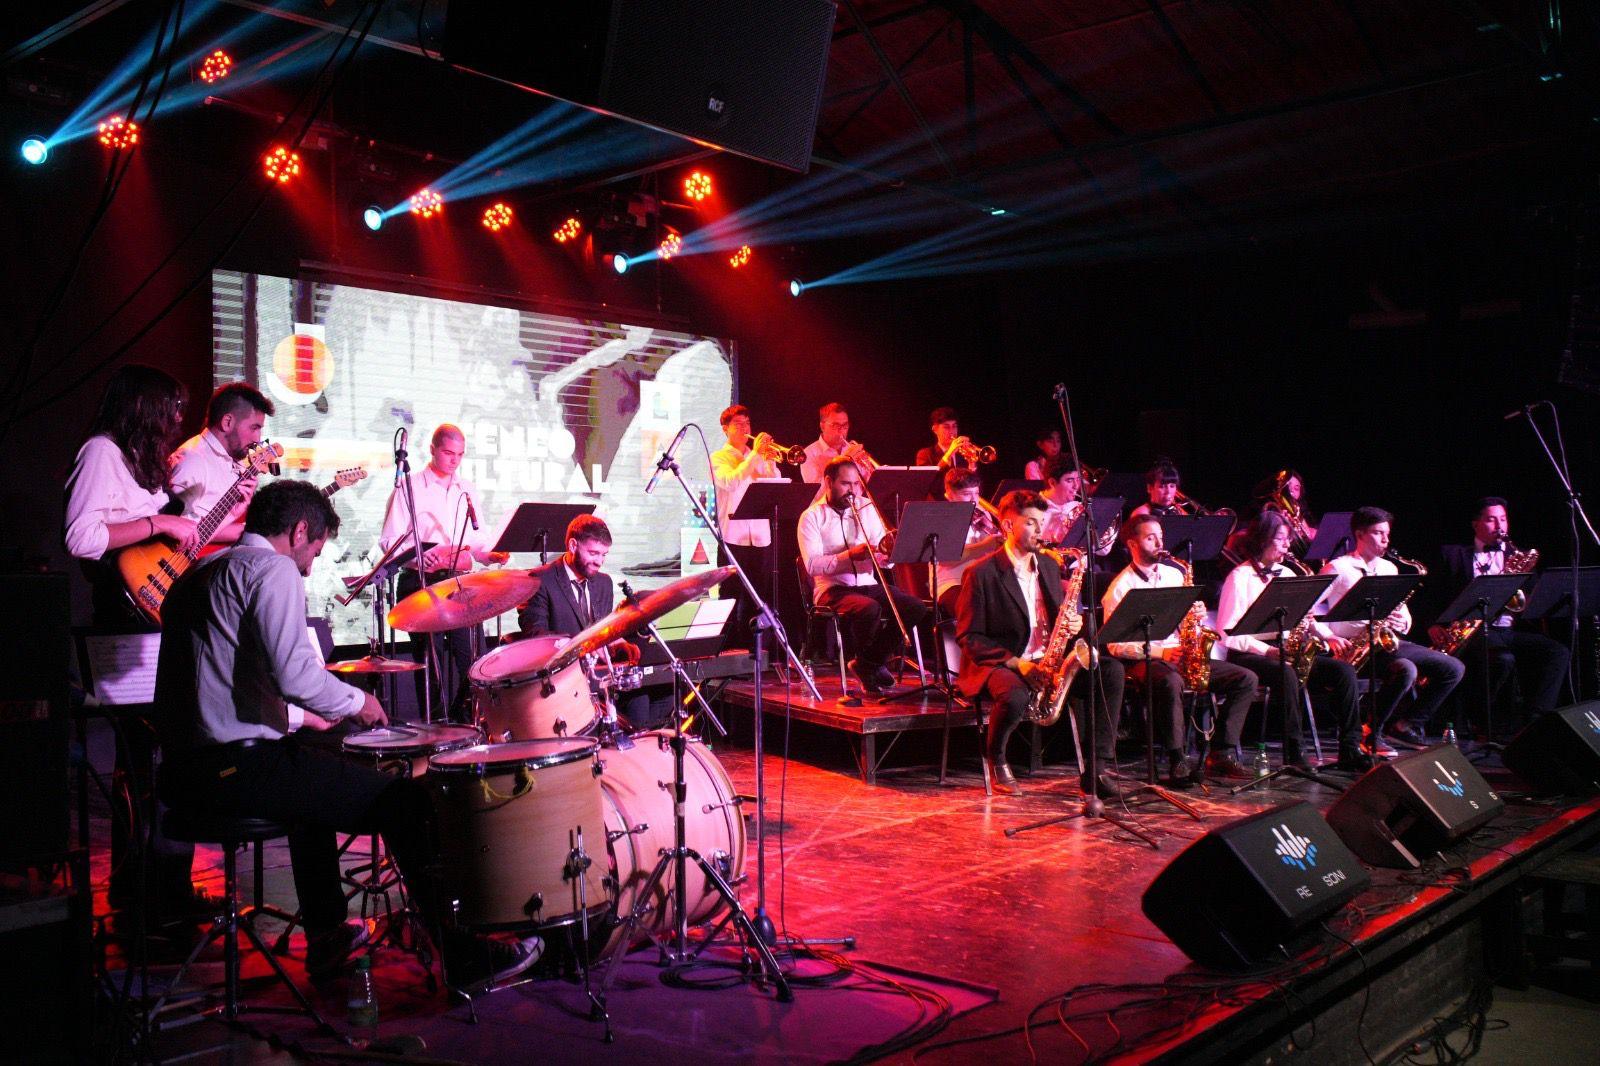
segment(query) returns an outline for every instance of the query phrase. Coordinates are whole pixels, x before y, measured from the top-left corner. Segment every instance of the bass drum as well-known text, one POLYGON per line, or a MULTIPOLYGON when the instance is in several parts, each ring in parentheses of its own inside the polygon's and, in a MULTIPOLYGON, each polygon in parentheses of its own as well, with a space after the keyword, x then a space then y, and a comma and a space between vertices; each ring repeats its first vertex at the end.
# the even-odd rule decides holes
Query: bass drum
MULTIPOLYGON (((634 747, 624 750, 603 748, 599 756, 604 770, 600 779, 612 866, 612 886, 617 902, 616 915, 620 931, 664 849, 671 849, 675 842, 672 784, 674 779, 670 731, 653 731, 633 735, 634 747)), ((701 741, 690 739, 685 754, 686 810, 685 843, 708 861, 734 886, 742 881, 746 843, 744 819, 730 779, 712 752, 701 741)), ((687 867, 687 908, 689 924, 711 921, 723 908, 723 900, 700 868, 691 861, 687 867)), ((642 933, 671 931, 670 877, 658 883, 637 928, 642 933)))
POLYGON ((571 638, 552 635, 526 638, 498 647, 475 662, 469 671, 475 713, 490 743, 547 737, 584 735, 594 727, 598 717, 582 665, 576 660, 553 674, 547 666, 571 638))

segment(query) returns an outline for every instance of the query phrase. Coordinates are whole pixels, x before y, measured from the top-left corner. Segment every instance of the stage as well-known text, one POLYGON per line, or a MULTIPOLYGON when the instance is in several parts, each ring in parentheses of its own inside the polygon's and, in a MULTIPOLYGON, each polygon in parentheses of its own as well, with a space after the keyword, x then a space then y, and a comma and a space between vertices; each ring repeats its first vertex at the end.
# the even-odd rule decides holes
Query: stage
MULTIPOLYGON (((1134 805, 1128 813, 1159 842, 1154 850, 1107 822, 1078 820, 1008 838, 1004 830, 1077 808, 1076 767, 1053 763, 1023 780, 1024 796, 985 799, 970 746, 955 749, 949 785, 937 785, 936 770, 906 766, 886 772, 870 787, 842 768, 784 759, 782 719, 770 717, 767 735, 767 906, 779 930, 803 938, 855 937, 851 960, 886 967, 874 977, 930 991, 920 1007, 886 987, 875 987, 863 1002, 834 987, 798 987, 791 1005, 745 983, 715 992, 674 989, 659 982, 653 950, 632 955, 608 1001, 619 1042, 606 1049, 598 1026, 584 1019, 582 990, 571 981, 548 979, 478 1000, 482 1024, 468 1025, 466 1009, 425 993, 415 960, 387 946, 377 955, 384 1037, 414 1033, 440 1060, 512 1062, 511 1048, 536 1048, 539 1061, 630 1060, 645 1053, 662 1062, 847 1060, 905 1030, 923 1027, 921 1062, 1017 1061, 1029 1055, 1020 1027, 1032 1018, 1031 1044, 1040 1061, 1119 1060, 1254 1061, 1297 1047, 1325 1061, 1360 1061, 1362 1042, 1375 1057, 1472 998, 1517 952, 1520 885, 1556 856, 1589 846, 1600 833, 1600 800, 1555 807, 1516 804, 1470 840, 1412 873, 1376 870, 1373 887, 1328 922, 1359 953, 1324 934, 1299 963, 1282 963, 1256 976, 1223 975, 1193 966, 1139 911, 1140 892, 1187 843, 1237 817, 1299 798, 1325 809, 1334 792, 1302 781, 1231 798, 1220 788, 1185 793, 1205 819, 1196 823, 1170 807, 1134 805)), ((251 1026, 320 1054, 333 1046, 297 1020, 254 1018, 251 1026)), ((267 849, 267 899, 292 905, 286 850, 281 843, 267 849)), ((159 1046, 173 1055, 220 1039, 215 1022, 165 1032, 159 1046)), ((754 762, 747 748, 723 744, 716 753, 742 794, 753 790, 754 762)), ((344 1024, 343 989, 336 983, 315 1000, 337 1027, 344 1024)), ((220 855, 202 848, 210 889, 220 887, 220 855)), ((236 1034, 228 1038, 237 1053, 270 1054, 264 1044, 236 1034)), ((741 896, 755 901, 753 853, 741 896)), ((198 975, 215 979, 221 967, 207 954, 198 975)), ((302 946, 296 939, 288 968, 299 979, 302 946)), ((103 885, 106 861, 96 852, 95 877, 103 885)))

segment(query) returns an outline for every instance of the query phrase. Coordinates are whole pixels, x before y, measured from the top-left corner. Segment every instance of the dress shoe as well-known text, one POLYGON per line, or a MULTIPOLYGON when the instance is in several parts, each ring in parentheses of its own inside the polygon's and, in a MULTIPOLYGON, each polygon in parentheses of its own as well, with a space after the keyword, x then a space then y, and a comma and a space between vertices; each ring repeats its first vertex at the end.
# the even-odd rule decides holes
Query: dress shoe
POLYGON ((874 669, 867 667, 857 659, 851 659, 847 665, 850 673, 858 682, 867 693, 874 695, 882 694, 883 687, 878 680, 874 669))
POLYGON ((1194 784, 1195 763, 1183 753, 1175 751, 1169 754, 1169 778, 1171 786, 1178 788, 1188 787, 1194 784))
POLYGON ((1381 736, 1374 738, 1367 726, 1363 726, 1363 733, 1362 750, 1369 755, 1384 759, 1391 759, 1397 757, 1398 752, 1386 739, 1381 736))
POLYGON ((1316 773, 1316 768, 1306 756, 1300 747, 1291 743, 1285 743, 1283 766, 1290 767, 1306 772, 1316 773))
POLYGON ((1005 761, 990 759, 992 785, 995 791, 1015 795, 1021 795, 1022 791, 1011 768, 1005 761))
POLYGON ((1206 769, 1210 776, 1223 779, 1244 780, 1253 778, 1253 773, 1237 761, 1231 752, 1212 753, 1207 760, 1206 769))
MULTIPOLYGON (((1124 796, 1124 792, 1116 781, 1107 773, 1100 773, 1093 782, 1093 794, 1103 800, 1119 799, 1124 796)), ((1088 775, 1081 775, 1080 780, 1080 787, 1086 797, 1091 792, 1091 783, 1088 775)))
POLYGON ((1376 764, 1372 755, 1358 749, 1341 749, 1335 768, 1341 771, 1359 773, 1364 773, 1372 768, 1376 764))
POLYGON ((1427 737, 1407 723, 1391 723, 1385 729, 1382 736, 1395 746, 1411 750, 1422 750, 1429 746, 1427 737))
POLYGON ((880 690, 885 690, 893 686, 896 682, 896 678, 893 672, 885 665, 880 665, 871 670, 871 675, 880 690))

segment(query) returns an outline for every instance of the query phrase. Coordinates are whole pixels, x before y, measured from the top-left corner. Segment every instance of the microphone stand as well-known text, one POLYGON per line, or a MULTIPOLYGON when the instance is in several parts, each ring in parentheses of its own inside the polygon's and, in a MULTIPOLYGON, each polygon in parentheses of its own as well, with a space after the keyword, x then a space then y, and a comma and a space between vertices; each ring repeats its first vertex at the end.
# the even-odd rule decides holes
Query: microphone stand
MULTIPOLYGON (((429 587, 418 523, 413 488, 409 477, 411 469, 408 459, 406 429, 402 426, 396 431, 394 447, 395 465, 395 488, 404 498, 411 524, 414 554, 420 589, 429 587)), ((431 724, 432 702, 433 696, 431 675, 437 668, 436 651, 432 634, 424 634, 423 700, 422 715, 425 723, 431 724)), ((411 639, 416 640, 418 635, 412 634, 411 639)))

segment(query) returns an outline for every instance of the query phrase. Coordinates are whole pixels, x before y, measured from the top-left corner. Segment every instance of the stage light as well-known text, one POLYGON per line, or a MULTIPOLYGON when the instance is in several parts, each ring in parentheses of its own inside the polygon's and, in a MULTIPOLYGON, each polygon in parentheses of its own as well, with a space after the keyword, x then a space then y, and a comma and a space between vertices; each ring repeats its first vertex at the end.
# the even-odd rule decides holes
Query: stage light
POLYGON ((566 219, 551 235, 557 243, 564 244, 576 238, 582 230, 582 225, 579 219, 574 216, 566 219))
POLYGON ((793 297, 799 297, 805 289, 804 283, 798 279, 791 279, 788 284, 788 288, 789 294, 793 297))
POLYGON ((667 235, 657 247, 657 256, 664 261, 670 259, 682 250, 682 238, 678 233, 669 231, 667 235))
POLYGON ((485 209, 481 220, 483 225, 492 232, 497 233, 506 228, 513 222, 513 212, 509 205, 502 202, 497 202, 485 209))
POLYGON ((233 59, 226 51, 218 49, 206 57, 198 71, 198 78, 209 85, 227 77, 233 66, 233 59))
POLYGON ((631 265, 631 259, 624 253, 618 252, 613 255, 611 260, 614 271, 619 275, 626 274, 631 265))
POLYGON ((738 269, 747 264, 750 260, 753 254, 751 247, 747 244, 741 246, 729 259, 730 266, 734 269, 738 269))
POLYGON ((115 115, 98 124, 99 140, 102 145, 115 149, 130 149, 139 142, 140 128, 137 123, 120 115, 115 115))
POLYGON ((23 160, 31 165, 40 165, 47 161, 49 154, 48 144, 40 137, 31 137, 23 141, 20 149, 23 160))
POLYGON ((685 194, 689 199, 698 203, 710 196, 712 192, 712 180, 709 174, 696 169, 684 181, 684 188, 685 194))
POLYGON ((362 212, 362 222, 370 231, 377 232, 384 226, 385 214, 382 208, 374 204, 364 208, 362 212))
POLYGON ((422 219, 431 219, 442 212, 443 200, 441 195, 431 189, 425 188, 410 197, 409 202, 411 213, 422 219))
POLYGON ((281 185, 286 185, 301 173, 301 163, 299 154, 280 144, 263 156, 263 169, 268 179, 281 185))
POLYGON ((1000 207, 996 207, 989 209, 989 215, 997 217, 1007 214, 1007 209, 1000 207))

